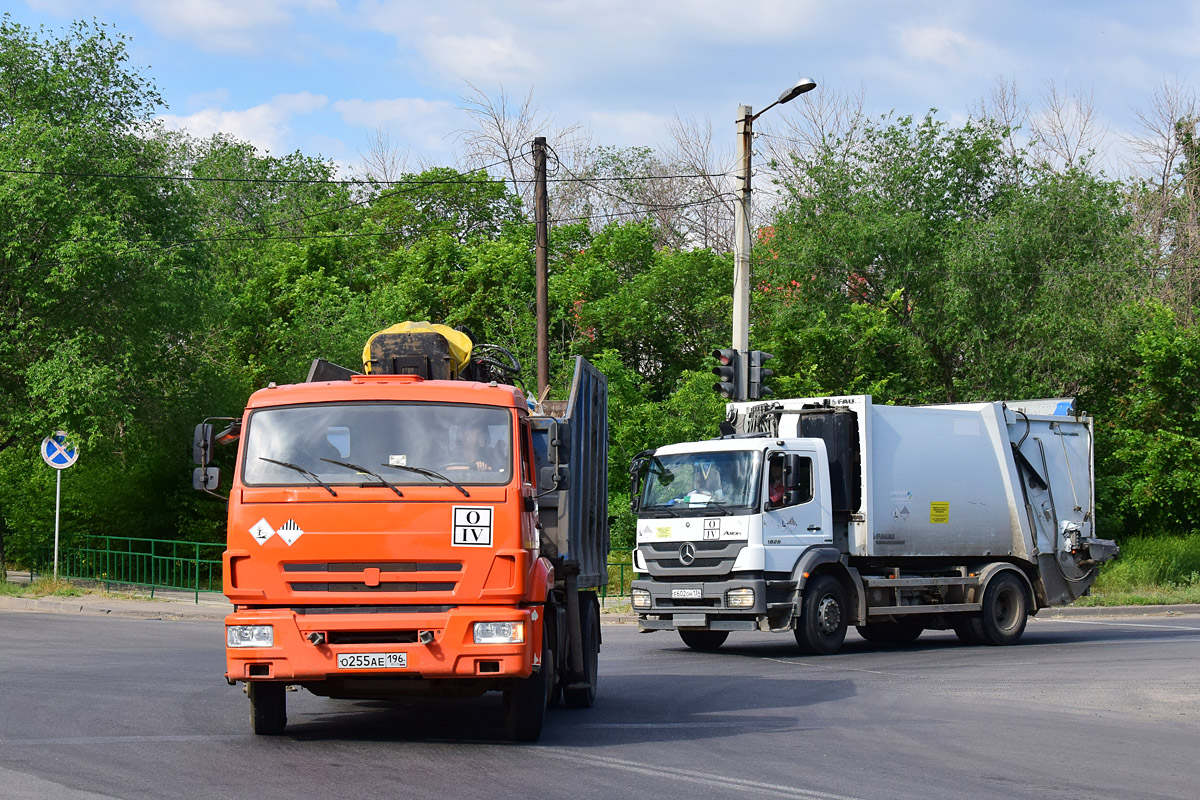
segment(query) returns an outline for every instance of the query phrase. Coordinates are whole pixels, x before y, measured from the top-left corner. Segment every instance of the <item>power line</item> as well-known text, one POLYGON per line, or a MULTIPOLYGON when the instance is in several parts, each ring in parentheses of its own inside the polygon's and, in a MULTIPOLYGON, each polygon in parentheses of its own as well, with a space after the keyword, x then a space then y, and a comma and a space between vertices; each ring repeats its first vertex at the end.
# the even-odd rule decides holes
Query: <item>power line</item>
MULTIPOLYGON (((93 172, 82 172, 2 168, 0 174, 24 175, 48 177, 153 181, 192 183, 215 183, 356 186, 414 187, 441 185, 467 185, 484 183, 499 184, 517 183, 522 184, 533 183, 533 178, 493 178, 481 179, 459 178, 429 179, 412 178, 388 181, 369 178, 344 179, 262 178, 232 177, 93 172)), ((551 182, 587 182, 634 181, 728 177, 730 173, 688 173, 653 175, 599 176, 588 178, 575 177, 565 178, 547 178, 551 182)), ((471 171, 483 172, 510 161, 506 159, 471 171)))

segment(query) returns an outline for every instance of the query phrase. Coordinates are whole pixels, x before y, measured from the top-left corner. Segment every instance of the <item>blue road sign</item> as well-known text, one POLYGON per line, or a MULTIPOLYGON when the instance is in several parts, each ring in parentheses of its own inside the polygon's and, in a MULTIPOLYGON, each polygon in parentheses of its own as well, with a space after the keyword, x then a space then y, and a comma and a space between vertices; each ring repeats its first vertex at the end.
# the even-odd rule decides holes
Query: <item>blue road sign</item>
POLYGON ((49 466, 59 470, 65 469, 73 465, 78 457, 78 451, 75 445, 69 441, 65 432, 60 431, 43 439, 40 452, 43 459, 49 466))

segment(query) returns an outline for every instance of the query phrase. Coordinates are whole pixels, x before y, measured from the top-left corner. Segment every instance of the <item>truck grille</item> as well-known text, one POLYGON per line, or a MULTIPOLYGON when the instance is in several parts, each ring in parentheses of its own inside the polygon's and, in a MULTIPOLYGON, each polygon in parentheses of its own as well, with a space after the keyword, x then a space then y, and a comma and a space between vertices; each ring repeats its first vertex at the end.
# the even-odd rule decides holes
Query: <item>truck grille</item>
POLYGON ((653 576, 665 576, 724 575, 730 572, 738 554, 745 547, 745 542, 698 541, 689 543, 694 548, 695 558, 690 564, 684 564, 680 558, 681 542, 657 542, 641 545, 639 549, 646 563, 648 572, 653 576))
POLYGON ((356 562, 285 563, 281 565, 290 589, 295 592, 381 593, 454 592, 462 572, 462 562, 356 562), (425 580, 396 580, 402 575, 411 575, 420 572, 425 580))

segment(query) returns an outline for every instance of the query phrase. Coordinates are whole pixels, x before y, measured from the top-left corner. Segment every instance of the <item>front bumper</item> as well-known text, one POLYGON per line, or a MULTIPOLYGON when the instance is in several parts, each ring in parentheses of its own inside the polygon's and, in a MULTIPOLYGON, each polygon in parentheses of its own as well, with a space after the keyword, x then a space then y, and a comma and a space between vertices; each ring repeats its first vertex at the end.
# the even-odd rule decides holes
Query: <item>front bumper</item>
POLYGON ((637 609, 640 630, 671 630, 681 628, 719 630, 758 630, 761 621, 766 619, 768 606, 768 583, 762 578, 741 578, 732 580, 699 582, 677 581, 635 580, 630 588, 648 591, 652 602, 649 609, 637 609), (754 589, 754 604, 746 607, 730 608, 725 606, 726 593, 731 589, 754 589), (700 591, 700 598, 673 598, 673 590, 696 590, 700 591))
POLYGON ((410 612, 398 607, 395 612, 355 613, 348 608, 346 612, 304 613, 304 609, 279 608, 239 610, 225 618, 226 625, 272 625, 274 630, 274 645, 268 648, 226 648, 227 666, 226 678, 231 681, 266 680, 302 683, 351 678, 378 677, 436 679, 459 678, 509 678, 528 677, 540 661, 542 621, 540 607, 522 608, 487 606, 459 606, 447 610, 410 612), (474 644, 472 627, 476 621, 522 621, 525 626, 525 642, 509 644, 474 644), (338 669, 337 655, 345 653, 403 653, 407 664, 402 668, 338 669), (422 631, 433 635, 428 644, 420 642, 422 631), (318 645, 309 640, 310 634, 320 634, 318 645))

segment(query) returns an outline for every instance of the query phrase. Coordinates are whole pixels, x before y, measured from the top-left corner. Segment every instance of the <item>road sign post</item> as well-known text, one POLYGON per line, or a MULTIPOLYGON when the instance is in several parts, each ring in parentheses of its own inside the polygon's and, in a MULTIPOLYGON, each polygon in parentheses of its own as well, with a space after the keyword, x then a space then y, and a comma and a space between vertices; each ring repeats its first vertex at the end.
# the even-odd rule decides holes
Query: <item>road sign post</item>
POLYGON ((53 580, 58 581, 60 529, 61 486, 62 471, 75 463, 78 458, 78 450, 74 444, 70 442, 66 433, 62 431, 57 431, 52 435, 45 438, 41 443, 40 453, 44 461, 56 471, 55 520, 53 570, 53 580))

